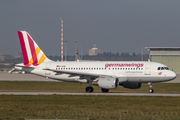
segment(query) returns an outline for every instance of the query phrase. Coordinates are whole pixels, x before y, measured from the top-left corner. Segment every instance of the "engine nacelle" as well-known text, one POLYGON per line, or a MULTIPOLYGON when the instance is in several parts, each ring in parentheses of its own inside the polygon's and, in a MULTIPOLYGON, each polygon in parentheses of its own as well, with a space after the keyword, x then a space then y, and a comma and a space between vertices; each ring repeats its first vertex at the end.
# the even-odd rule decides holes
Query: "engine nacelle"
POLYGON ((110 77, 102 77, 104 78, 99 78, 99 79, 98 83, 99 87, 106 89, 114 89, 118 87, 119 86, 119 82, 118 78, 110 77))
POLYGON ((142 83, 132 83, 129 82, 121 84, 124 88, 134 89, 138 89, 141 88, 142 83))

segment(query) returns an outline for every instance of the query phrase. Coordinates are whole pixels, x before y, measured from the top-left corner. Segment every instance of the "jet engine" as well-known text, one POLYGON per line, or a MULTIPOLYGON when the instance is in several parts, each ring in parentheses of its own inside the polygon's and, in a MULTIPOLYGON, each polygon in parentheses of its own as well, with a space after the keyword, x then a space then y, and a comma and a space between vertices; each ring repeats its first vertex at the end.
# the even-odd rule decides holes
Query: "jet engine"
POLYGON ((137 89, 141 88, 142 83, 128 83, 130 82, 121 84, 119 84, 125 88, 133 89, 137 89))
POLYGON ((119 86, 119 82, 118 78, 110 77, 102 77, 104 78, 99 78, 99 79, 98 83, 99 87, 106 89, 114 89, 118 87, 119 86))

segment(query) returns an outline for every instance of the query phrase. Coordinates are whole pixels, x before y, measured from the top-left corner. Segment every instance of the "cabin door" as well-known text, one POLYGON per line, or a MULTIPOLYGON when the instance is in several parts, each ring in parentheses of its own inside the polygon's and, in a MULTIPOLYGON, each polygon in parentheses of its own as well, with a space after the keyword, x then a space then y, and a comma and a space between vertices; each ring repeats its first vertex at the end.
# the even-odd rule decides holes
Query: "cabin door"
POLYGON ((145 75, 151 75, 151 64, 149 63, 148 62, 145 66, 145 75))

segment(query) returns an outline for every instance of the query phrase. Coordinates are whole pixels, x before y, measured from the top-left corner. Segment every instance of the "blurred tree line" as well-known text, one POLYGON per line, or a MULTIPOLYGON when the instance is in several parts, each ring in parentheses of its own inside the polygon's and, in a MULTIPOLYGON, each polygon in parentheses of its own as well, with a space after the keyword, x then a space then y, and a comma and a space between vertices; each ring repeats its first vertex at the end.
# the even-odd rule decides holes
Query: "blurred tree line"
MULTIPOLYGON (((96 60, 101 61, 141 61, 141 54, 137 54, 133 53, 131 56, 128 52, 126 53, 121 53, 117 52, 117 53, 108 52, 104 52, 95 56, 89 56, 88 54, 84 55, 82 55, 82 60, 94 60, 98 61, 96 60)), ((0 62, 1 63, 9 63, 13 64, 22 63, 24 62, 23 58, 16 58, 12 59, 5 59, 5 60, 0 62)), ((47 56, 48 58, 55 61, 59 61, 61 60, 60 56, 54 55, 56 56, 48 55, 47 56)), ((73 56, 67 56, 67 61, 75 61, 75 55, 71 55, 73 56)), ((149 59, 149 54, 144 54, 143 56, 143 60, 146 61, 149 59)), ((81 59, 81 55, 79 55, 80 60, 81 59)), ((64 58, 65 60, 65 55, 64 58)))
MULTIPOLYGON (((107 61, 141 61, 141 56, 142 58, 141 54, 132 53, 134 54, 130 55, 128 52, 124 53, 120 53, 118 52, 116 53, 108 52, 104 52, 95 56, 89 56, 88 54, 84 55, 82 55, 82 60, 92 60, 107 61)), ((52 56, 48 56, 49 59, 57 61, 58 60, 60 60, 60 56, 54 56, 50 55, 52 56)), ((75 55, 71 56, 67 56, 67 61, 74 61, 75 59, 75 55)), ((143 60, 146 61, 149 59, 149 54, 144 54, 143 56, 143 60)), ((79 55, 80 60, 81 59, 81 55, 79 55)), ((65 60, 65 55, 64 58, 65 60)))

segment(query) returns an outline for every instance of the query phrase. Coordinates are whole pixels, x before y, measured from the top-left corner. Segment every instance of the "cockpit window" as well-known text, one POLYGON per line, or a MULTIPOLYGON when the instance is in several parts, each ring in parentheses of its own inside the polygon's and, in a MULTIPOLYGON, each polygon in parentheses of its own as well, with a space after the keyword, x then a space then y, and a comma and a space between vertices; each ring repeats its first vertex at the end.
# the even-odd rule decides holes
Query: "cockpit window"
POLYGON ((158 67, 157 70, 169 70, 169 68, 167 67, 158 67))
POLYGON ((167 67, 164 68, 167 70, 169 70, 169 68, 167 67))

